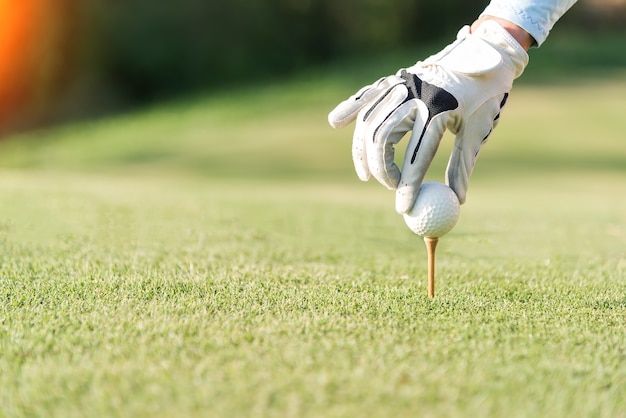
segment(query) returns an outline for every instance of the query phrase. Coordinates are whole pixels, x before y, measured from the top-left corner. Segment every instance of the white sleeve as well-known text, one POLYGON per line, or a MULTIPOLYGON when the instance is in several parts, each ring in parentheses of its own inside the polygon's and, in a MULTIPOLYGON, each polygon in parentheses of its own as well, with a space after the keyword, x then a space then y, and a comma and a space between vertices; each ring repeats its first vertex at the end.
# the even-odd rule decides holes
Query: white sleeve
POLYGON ((544 42, 553 26, 563 15, 577 0, 492 0, 486 8, 481 14, 481 16, 488 15, 504 19, 516 24, 528 32, 535 40, 538 47, 544 42))

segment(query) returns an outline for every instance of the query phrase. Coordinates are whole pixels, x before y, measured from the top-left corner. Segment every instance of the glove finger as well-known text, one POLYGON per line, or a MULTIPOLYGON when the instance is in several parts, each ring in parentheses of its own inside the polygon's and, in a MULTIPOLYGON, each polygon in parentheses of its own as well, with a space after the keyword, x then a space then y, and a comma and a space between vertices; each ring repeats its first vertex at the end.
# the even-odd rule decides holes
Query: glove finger
POLYGON ((334 128, 338 128, 346 126, 354 120, 361 109, 378 96, 384 92, 384 85, 385 78, 381 78, 376 82, 370 85, 365 86, 347 99, 342 102, 338 105, 329 113, 328 118, 329 124, 334 128))
POLYGON ((372 175, 382 184, 390 189, 396 189, 401 176, 400 170, 395 162, 395 145, 414 127, 416 111, 419 101, 415 100, 406 101, 407 91, 405 85, 400 85, 385 98, 385 102, 381 102, 381 107, 387 111, 375 116, 375 120, 368 128, 374 128, 373 132, 368 132, 370 140, 366 141, 368 163, 372 175))
POLYGON ((379 80, 377 88, 366 90, 359 100, 364 102, 356 117, 356 125, 353 136, 352 151, 352 156, 355 170, 359 178, 363 181, 367 181, 371 176, 370 169, 368 163, 368 155, 366 139, 373 123, 377 122, 375 115, 384 111, 386 102, 385 99, 398 83, 403 83, 404 81, 395 76, 391 76, 384 79, 379 80))
MULTIPOLYGON (((353 136, 352 149, 352 157, 355 170, 360 180, 364 181, 368 181, 371 175, 368 165, 366 148, 365 143, 365 126, 366 124, 363 120, 363 115, 359 114, 353 136)), ((368 109, 363 109, 360 113, 367 112, 368 109)))
POLYGON ((508 95, 505 94, 501 101, 497 100, 491 100, 487 102, 468 118, 462 130, 458 132, 446 171, 446 182, 456 193, 460 203, 465 203, 470 178, 472 173, 479 153, 482 146, 488 139, 499 118, 499 113, 501 108, 504 104, 508 95))
POLYGON ((446 125, 451 116, 449 113, 443 113, 430 120, 426 119, 428 114, 428 110, 423 102, 419 101, 420 109, 407 149, 404 160, 400 181, 396 193, 396 211, 401 214, 409 212, 413 206, 422 182, 427 171, 435 155, 445 130, 446 125))

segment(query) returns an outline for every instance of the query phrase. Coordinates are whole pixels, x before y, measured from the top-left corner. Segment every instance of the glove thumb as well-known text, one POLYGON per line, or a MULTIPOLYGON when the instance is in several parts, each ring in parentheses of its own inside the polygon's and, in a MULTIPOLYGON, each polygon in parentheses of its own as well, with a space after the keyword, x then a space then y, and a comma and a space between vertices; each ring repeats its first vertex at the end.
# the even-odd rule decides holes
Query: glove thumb
POLYGON ((425 175, 435 155, 443 136, 446 124, 450 117, 449 115, 441 115, 429 121, 424 115, 429 114, 425 104, 418 102, 419 107, 423 107, 422 111, 418 113, 418 117, 407 148, 402 169, 400 181, 396 190, 396 211, 401 214, 408 213, 413 206, 425 175))

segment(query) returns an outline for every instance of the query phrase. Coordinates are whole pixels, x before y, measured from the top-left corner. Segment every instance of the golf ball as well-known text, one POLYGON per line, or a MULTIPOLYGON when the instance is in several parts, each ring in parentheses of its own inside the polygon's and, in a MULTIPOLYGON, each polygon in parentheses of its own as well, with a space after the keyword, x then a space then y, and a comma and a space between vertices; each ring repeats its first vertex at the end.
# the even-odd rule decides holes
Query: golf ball
POLYGON ((446 185, 438 182, 423 182, 420 188, 414 206, 408 213, 404 214, 404 220, 408 227, 416 234, 422 237, 438 238, 444 235, 452 229, 458 221, 460 214, 460 205, 457 197, 454 191, 446 185))

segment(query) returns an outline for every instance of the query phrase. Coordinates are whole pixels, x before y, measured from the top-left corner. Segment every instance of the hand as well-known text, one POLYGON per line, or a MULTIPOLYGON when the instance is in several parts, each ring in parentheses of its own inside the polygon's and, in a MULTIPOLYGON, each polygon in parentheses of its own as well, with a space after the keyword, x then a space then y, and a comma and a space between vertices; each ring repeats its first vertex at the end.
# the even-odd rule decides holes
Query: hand
POLYGON ((514 79, 521 75, 528 61, 528 55, 522 46, 496 21, 486 20, 472 34, 467 26, 460 30, 456 41, 437 54, 363 88, 335 108, 329 115, 329 123, 336 128, 345 126, 356 119, 352 151, 354 166, 359 178, 365 182, 372 176, 388 188, 396 190, 396 211, 406 214, 412 207, 424 177, 433 159, 446 128, 457 136, 446 172, 446 182, 456 193, 461 203, 465 201, 469 181, 479 150, 497 123, 514 79), (394 161, 395 146, 408 131, 412 131, 401 171, 394 161))

